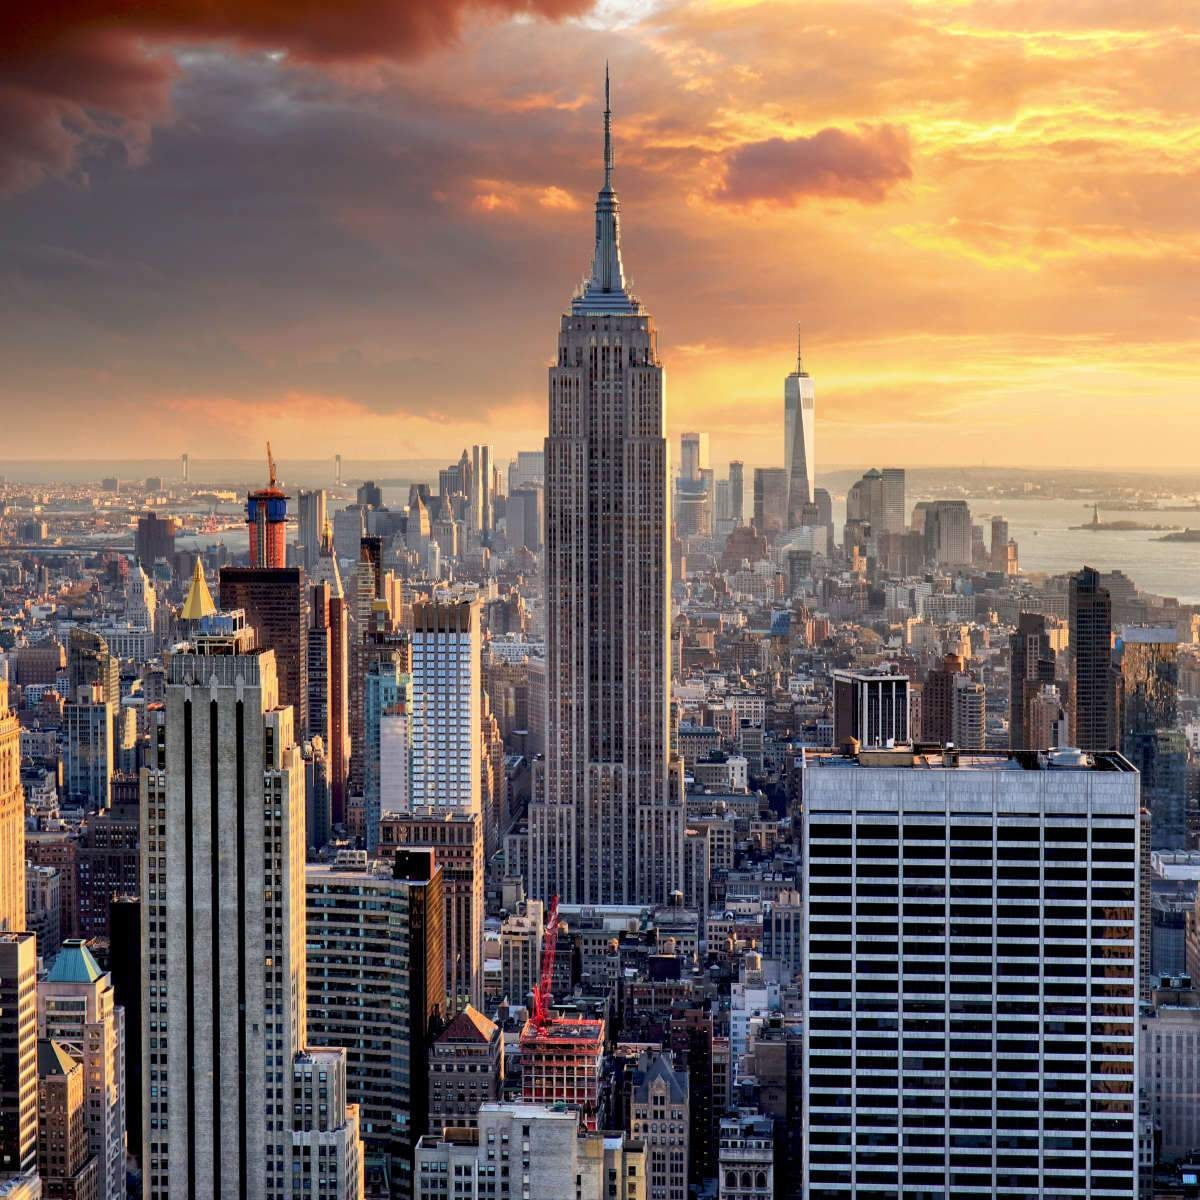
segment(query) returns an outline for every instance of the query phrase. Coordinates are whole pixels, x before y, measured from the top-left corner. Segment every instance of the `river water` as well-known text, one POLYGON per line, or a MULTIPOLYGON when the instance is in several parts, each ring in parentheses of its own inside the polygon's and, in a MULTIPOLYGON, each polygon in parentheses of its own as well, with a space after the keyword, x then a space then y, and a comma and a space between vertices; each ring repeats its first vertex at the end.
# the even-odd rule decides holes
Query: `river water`
MULTIPOLYGON (((984 525, 985 542, 990 542, 990 516, 999 514, 1009 521, 1010 537, 1018 542, 1020 566, 1024 572, 1064 573, 1088 565, 1103 571, 1122 570, 1140 589, 1188 603, 1200 603, 1200 543, 1172 543, 1155 541, 1162 533, 1150 531, 1101 531, 1071 530, 1070 526, 1091 522, 1092 508, 1078 500, 1015 499, 985 497, 968 500, 975 523, 984 525)), ((1100 521, 1132 520, 1144 523, 1200 527, 1200 511, 1180 512, 1130 511, 1100 507, 1100 521)))

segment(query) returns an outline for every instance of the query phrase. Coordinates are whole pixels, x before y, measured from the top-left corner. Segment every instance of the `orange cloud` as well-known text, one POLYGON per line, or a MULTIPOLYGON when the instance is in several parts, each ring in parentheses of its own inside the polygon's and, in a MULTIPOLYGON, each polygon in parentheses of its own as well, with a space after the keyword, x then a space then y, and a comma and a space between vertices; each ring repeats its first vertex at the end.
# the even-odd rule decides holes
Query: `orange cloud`
POLYGON ((867 203, 880 203, 893 187, 912 178, 909 141, 906 130, 886 125, 862 126, 855 132, 829 127, 810 136, 787 139, 778 137, 740 145, 726 156, 724 178, 713 194, 721 202, 736 204, 760 203, 793 205, 807 197, 845 198, 867 203))

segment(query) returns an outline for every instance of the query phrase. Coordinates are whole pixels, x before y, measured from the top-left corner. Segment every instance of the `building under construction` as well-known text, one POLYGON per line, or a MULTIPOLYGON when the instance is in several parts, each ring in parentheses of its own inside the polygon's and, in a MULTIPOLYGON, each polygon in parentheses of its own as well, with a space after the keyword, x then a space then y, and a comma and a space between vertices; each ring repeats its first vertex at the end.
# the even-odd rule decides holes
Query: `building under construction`
POLYGON ((552 982, 559 928, 558 897, 553 896, 544 930, 540 977, 533 991, 533 1009, 520 1037, 523 1090, 523 1100, 548 1106, 564 1105, 578 1112, 581 1123, 589 1129, 596 1129, 600 1104, 601 1078, 605 1039, 605 1022, 599 1019, 554 1017, 551 1013, 552 982))
POLYGON ((250 566, 257 568, 281 568, 287 565, 286 538, 287 496, 277 485, 275 464, 268 442, 267 451, 269 475, 268 487, 248 493, 246 508, 249 543, 250 566))

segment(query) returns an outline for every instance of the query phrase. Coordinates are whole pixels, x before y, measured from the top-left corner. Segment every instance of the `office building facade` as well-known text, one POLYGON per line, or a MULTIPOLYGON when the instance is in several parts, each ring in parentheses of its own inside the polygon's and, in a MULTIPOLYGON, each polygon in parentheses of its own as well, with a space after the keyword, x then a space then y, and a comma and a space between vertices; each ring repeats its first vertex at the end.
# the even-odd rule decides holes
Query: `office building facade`
POLYGON ((877 752, 825 760, 806 777, 802 836, 803 897, 808 916, 803 997, 807 1091, 803 1167, 806 1195, 815 1200, 888 1191, 905 1195, 1124 1197, 1138 1193, 1137 1036, 1139 849, 1139 777, 1119 755, 877 752))
POLYGON ((611 115, 606 102, 604 182, 597 203, 592 274, 561 319, 557 360, 549 374, 549 435, 546 441, 546 758, 537 768, 529 816, 530 894, 544 899, 556 893, 569 902, 663 902, 682 882, 683 823, 682 780, 671 773, 668 725, 670 585, 668 464, 662 371, 653 319, 625 284, 620 248, 618 199, 612 185, 611 115))

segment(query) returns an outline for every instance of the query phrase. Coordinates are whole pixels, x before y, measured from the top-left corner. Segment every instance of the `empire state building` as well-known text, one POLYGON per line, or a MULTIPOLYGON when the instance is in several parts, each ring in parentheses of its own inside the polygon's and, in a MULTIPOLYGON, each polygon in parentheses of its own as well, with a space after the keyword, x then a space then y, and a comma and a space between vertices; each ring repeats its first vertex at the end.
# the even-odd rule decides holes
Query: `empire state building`
POLYGON ((557 893, 566 903, 663 903, 683 884, 684 813, 681 769, 671 761, 668 722, 670 616, 669 485, 663 377, 653 320, 625 281, 621 255, 618 198, 613 186, 611 115, 606 70, 604 126, 604 181, 596 203, 592 270, 561 319, 556 363, 549 370, 549 435, 545 440, 546 754, 536 771, 530 811, 530 893, 545 898, 557 893))

